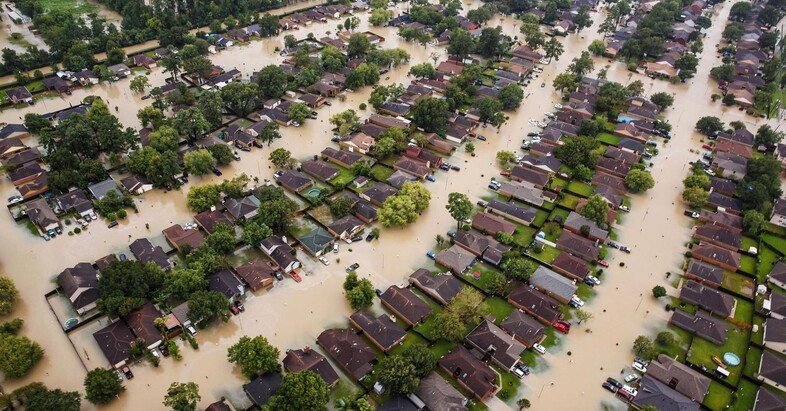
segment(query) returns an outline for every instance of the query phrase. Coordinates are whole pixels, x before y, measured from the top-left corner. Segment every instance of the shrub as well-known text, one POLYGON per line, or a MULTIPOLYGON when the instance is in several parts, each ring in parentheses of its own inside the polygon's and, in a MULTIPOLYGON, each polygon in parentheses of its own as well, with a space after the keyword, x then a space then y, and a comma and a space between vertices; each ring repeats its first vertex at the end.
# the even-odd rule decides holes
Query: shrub
POLYGON ((116 214, 119 219, 123 219, 127 217, 127 213, 126 210, 122 209, 118 211, 117 212, 116 214))
POLYGON ((81 233, 81 229, 78 227, 77 227, 72 231, 77 234, 81 233))
POLYGON ((107 213, 106 218, 111 221, 116 221, 117 219, 117 215, 115 213, 111 212, 109 213, 107 213))
POLYGON ((367 106, 367 104, 366 103, 362 103, 359 105, 359 109, 362 110, 366 110, 367 106))

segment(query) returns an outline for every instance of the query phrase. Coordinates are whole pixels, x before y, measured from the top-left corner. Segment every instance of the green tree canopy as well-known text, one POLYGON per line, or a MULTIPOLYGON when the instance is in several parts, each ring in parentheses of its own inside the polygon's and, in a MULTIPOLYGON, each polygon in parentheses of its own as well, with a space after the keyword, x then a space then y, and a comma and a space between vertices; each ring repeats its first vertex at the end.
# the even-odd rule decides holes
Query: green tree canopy
POLYGON ((114 370, 103 368, 97 368, 88 372, 85 378, 84 383, 86 394, 86 399, 92 403, 97 404, 105 404, 110 402, 119 396, 125 389, 114 370))
POLYGON ((4 374, 6 378, 16 379, 24 376, 41 360, 44 352, 40 345, 24 336, 19 336, 11 334, 0 334, 0 369, 4 374))
POLYGON ((280 388, 277 392, 270 400, 267 405, 270 411, 315 410, 320 410, 325 409, 329 399, 327 386, 324 380, 318 375, 311 371, 301 371, 284 375, 280 388))
POLYGON ((184 156, 184 165, 186 169, 190 174, 199 176, 209 174, 213 169, 216 162, 211 153, 206 149, 201 149, 187 152, 184 156))
POLYGON ((600 227, 605 227, 608 225, 607 221, 607 217, 610 207, 608 203, 602 196, 595 194, 590 197, 585 205, 580 209, 579 214, 596 223, 600 227))
POLYGON ((247 336, 242 336, 237 343, 228 348, 228 361, 236 364, 241 367, 241 371, 246 378, 253 379, 260 375, 272 372, 280 372, 281 368, 278 358, 280 353, 278 349, 270 344, 266 338, 262 336, 258 336, 251 338, 247 336))
POLYGON ((114 261, 102 270, 98 286, 100 296, 96 303, 101 312, 110 316, 126 315, 143 305, 147 299, 153 299, 164 283, 164 273, 155 263, 151 262, 146 265, 139 261, 132 260, 114 261))
POLYGON ((177 382, 173 382, 169 387, 162 403, 174 411, 195 411, 197 403, 202 399, 199 393, 199 386, 193 382, 181 383, 177 382))

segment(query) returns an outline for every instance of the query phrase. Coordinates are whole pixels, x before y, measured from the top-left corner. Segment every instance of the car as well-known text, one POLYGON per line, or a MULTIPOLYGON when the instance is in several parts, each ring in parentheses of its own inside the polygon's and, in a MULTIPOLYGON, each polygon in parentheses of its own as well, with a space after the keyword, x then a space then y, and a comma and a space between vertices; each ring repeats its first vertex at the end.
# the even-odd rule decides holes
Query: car
POLYGON ((621 390, 618 390, 616 394, 621 397, 628 401, 632 401, 634 400, 634 396, 633 396, 628 392, 624 391, 620 389, 621 390))
POLYGON ((450 165, 446 163, 442 163, 444 164, 440 164, 439 168, 442 170, 446 171, 450 169, 450 165))
POLYGON ((8 203, 11 204, 16 204, 21 202, 24 200, 21 196, 17 195, 15 195, 8 198, 8 203))
POLYGON ((639 379, 639 376, 636 374, 630 374, 624 377, 624 380, 626 383, 630 383, 635 381, 639 379))
POLYGON ((121 370, 125 375, 128 380, 135 378, 133 373, 128 366, 123 366, 122 365, 121 370))
POLYGON ((353 242, 357 242, 363 240, 362 233, 351 238, 352 243, 353 242))
POLYGON ((532 136, 531 143, 539 143, 541 141, 541 137, 539 136, 534 136, 533 138, 532 136))
POLYGON ((562 322, 556 322, 552 325, 556 330, 564 334, 568 334, 570 330, 570 326, 562 322))
POLYGON ((577 296, 574 295, 571 299, 569 303, 574 304, 578 306, 578 307, 582 307, 584 305, 584 301, 577 296))
POLYGON ((160 344, 158 347, 158 349, 164 357, 168 357, 170 353, 169 352, 168 346, 165 344, 160 344))
POLYGON ((621 251, 626 253, 629 254, 631 253, 631 249, 626 246, 621 246, 620 249, 621 251))
POLYGON ((514 374, 520 378, 524 378, 522 377, 530 374, 530 368, 525 365, 519 362, 517 362, 513 367, 511 370, 514 374))
POLYGON ((332 142, 339 142, 340 140, 340 136, 336 135, 334 135, 331 139, 332 142))
POLYGON ((632 363, 632 368, 637 371, 644 373, 646 373, 647 369, 646 364, 640 362, 634 361, 633 365, 632 363))
POLYGON ((328 101, 327 100, 324 104, 327 106, 332 106, 332 103, 328 101))
POLYGON ((112 221, 114 222, 110 222, 107 227, 110 228, 116 227, 119 223, 116 221, 112 221))
POLYGON ((541 132, 530 132, 526 135, 529 137, 533 137, 542 135, 541 134, 541 132))
POLYGON ((487 138, 486 137, 482 135, 478 135, 477 138, 478 140, 483 141, 487 141, 487 138))
POLYGON ((541 83, 540 87, 543 88, 545 88, 546 83, 544 82, 542 83, 541 83))
POLYGON ((47 236, 48 234, 51 238, 55 238, 56 236, 56 232, 52 229, 48 229, 47 232, 47 236))
POLYGON ((428 257, 435 260, 436 258, 436 254, 434 252, 430 251, 429 250, 426 254, 428 257))
POLYGON ((533 350, 537 352, 542 355, 544 355, 546 352, 546 348, 541 345, 537 343, 532 345, 533 350))
POLYGON ((711 162, 713 159, 714 158, 711 153, 704 153, 702 156, 702 158, 711 162))
POLYGON ((715 176, 716 174, 713 170, 709 169, 705 169, 704 171, 707 175, 711 176, 715 176))
POLYGON ((160 355, 157 349, 156 348, 152 348, 151 350, 150 348, 150 352, 154 358, 160 358, 160 355))
POLYGON ((499 185, 490 183, 487 187, 495 191, 499 190, 500 186, 499 185))
POLYGON ((713 149, 713 147, 712 146, 708 144, 705 144, 701 146, 703 147, 701 148, 712 151, 713 149))
POLYGON ((319 261, 323 263, 326 266, 328 266, 330 263, 328 259, 324 257, 319 257, 319 261))
POLYGON ((51 237, 50 236, 46 234, 42 234, 42 238, 46 239, 44 240, 46 241, 50 241, 51 237))
POLYGON ((695 219, 699 218, 700 214, 697 212, 686 210, 685 212, 684 210, 684 215, 695 219))
POLYGON ((75 221, 83 227, 87 227, 88 226, 88 222, 86 220, 80 219, 75 221))
POLYGON ((616 393, 618 389, 618 388, 611 384, 607 382, 602 383, 602 387, 613 393, 616 393))
POLYGON ((338 253, 339 251, 339 247, 338 243, 334 243, 333 246, 333 251, 334 253, 338 253))
POLYGON ((621 205, 617 208, 621 211, 626 212, 630 212, 630 208, 629 207, 624 205, 621 205))
POLYGON ((607 241, 606 244, 608 246, 617 249, 621 248, 620 247, 618 244, 612 241, 607 241))
POLYGON ((292 122, 291 124, 295 127, 300 127, 301 125, 301 123, 297 122, 292 122))
POLYGON ((141 97, 142 100, 146 100, 152 97, 149 95, 145 95, 141 97))
POLYGON ((344 241, 348 244, 351 244, 353 242, 351 238, 349 237, 345 238, 344 237, 344 241))
POLYGON ((89 213, 88 215, 84 215, 83 217, 84 221, 89 222, 92 220, 94 220, 90 217, 89 213))
POLYGON ((372 231, 365 237, 365 241, 370 242, 376 237, 373 231, 372 231))
POLYGON ((642 152, 642 156, 646 158, 651 158, 653 155, 649 152, 645 150, 645 151, 642 152))
POLYGON ((314 111, 313 111, 310 113, 312 117, 316 118, 318 116, 318 112, 314 111))
POLYGON ((240 311, 235 305, 231 305, 230 308, 231 313, 234 315, 239 315, 240 311))
POLYGON ((89 216, 91 219, 92 220, 97 220, 97 214, 96 216, 95 212, 91 212, 89 215, 89 216))
POLYGON ((602 266, 603 267, 609 267, 609 265, 607 261, 600 259, 598 260, 597 261, 598 265, 602 266))
POLYGON ((353 263, 344 270, 347 272, 355 271, 359 268, 359 264, 357 263, 353 263))
POLYGON ((550 118, 555 117, 556 117, 554 113, 550 112, 546 112, 545 115, 545 116, 550 118))
POLYGON ((187 331, 192 337, 197 335, 197 331, 193 325, 188 325, 186 328, 187 331))
POLYGON ((218 169, 216 168, 212 168, 211 172, 212 171, 214 175, 218 176, 222 176, 222 172, 218 169))
POLYGON ((427 175, 426 177, 426 181, 427 180, 431 182, 435 182, 436 181, 434 177, 430 175, 427 175))
POLYGON ((515 367, 511 369, 511 372, 515 375, 520 378, 523 378, 525 374, 524 373, 520 368, 515 367))
POLYGON ((531 150, 531 143, 529 142, 524 142, 520 147, 521 150, 527 151, 531 150))
POLYGON ((596 277, 589 275, 588 276, 584 278, 584 283, 589 285, 592 286, 600 285, 600 280, 596 277))
POLYGON ((234 306, 238 308, 241 311, 239 312, 244 312, 245 310, 245 308, 241 301, 235 301, 234 304, 234 306))
POLYGON ((239 161, 241 159, 238 153, 236 152, 238 151, 233 151, 233 158, 237 161, 239 161))
POLYGON ((450 169, 455 171, 459 171, 462 169, 458 166, 456 165, 452 165, 451 164, 450 169))
POLYGON ((241 150, 242 151, 246 152, 250 152, 251 151, 250 148, 240 144, 235 144, 235 147, 241 150))
POLYGON ((284 173, 283 171, 277 171, 275 172, 274 173, 274 178, 277 179, 281 177, 284 173))
POLYGON ((499 175, 506 177, 510 177, 511 173, 507 171, 503 171, 499 173, 501 174, 499 175))
POLYGON ((119 260, 121 261, 125 261, 127 260, 127 256, 123 253, 120 253, 119 256, 119 260))
POLYGON ((618 389, 622 388, 623 386, 624 385, 612 377, 608 377, 606 381, 608 383, 618 389))
POLYGON ((628 385, 624 385, 622 389, 623 391, 628 393, 629 394, 634 397, 637 395, 637 390, 632 387, 631 387, 628 385))
POLYGON ((55 228, 56 233, 59 235, 63 233, 63 232, 62 228, 58 226, 58 227, 55 228))
POLYGON ((283 281, 283 276, 281 272, 279 271, 275 271, 274 274, 275 278, 279 281, 283 281))

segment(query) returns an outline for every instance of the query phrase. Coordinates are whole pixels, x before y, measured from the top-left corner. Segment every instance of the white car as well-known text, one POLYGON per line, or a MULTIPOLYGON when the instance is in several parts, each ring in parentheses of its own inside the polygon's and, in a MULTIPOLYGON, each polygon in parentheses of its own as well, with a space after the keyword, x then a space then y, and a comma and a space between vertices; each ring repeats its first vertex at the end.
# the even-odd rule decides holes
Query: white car
POLYGON ((555 114, 551 112, 546 112, 545 115, 547 117, 555 117, 555 114))
POLYGON ((709 169, 705 169, 704 171, 707 175, 711 176, 715 176, 715 172, 713 170, 709 169))
POLYGON ((541 137, 539 136, 533 136, 531 140, 532 143, 537 143, 541 141, 541 137))
POLYGON ((578 306, 578 307, 582 307, 584 305, 584 301, 578 297, 574 295, 571 299, 570 302, 578 306))
POLYGON ((554 108, 560 110, 563 108, 563 105, 559 103, 558 103, 554 105, 554 108))
POLYGON ((647 372, 647 368, 646 365, 641 363, 637 361, 635 361, 632 365, 632 367, 633 369, 642 373, 646 373, 647 372))
POLYGON ((328 259, 324 257, 320 257, 319 260, 321 262, 326 266, 328 266, 330 263, 328 259))
POLYGON ((637 390, 627 385, 624 385, 622 389, 624 391, 628 393, 632 396, 635 397, 637 394, 637 390))
POLYGON ((543 355, 546 353, 546 349, 542 345, 535 343, 537 344, 533 344, 532 348, 537 352, 542 355, 543 355))
POLYGON ((338 243, 334 243, 333 246, 333 251, 334 253, 338 253, 339 251, 339 247, 338 243))
POLYGON ((93 220, 97 220, 97 216, 95 212, 91 212, 89 215, 92 221, 93 220))
POLYGON ((193 325, 188 325, 186 328, 188 332, 192 337, 197 335, 197 331, 193 325))
POLYGON ((627 383, 630 383, 639 379, 639 377, 637 374, 633 374, 633 373, 624 377, 624 381, 627 383))
POLYGON ((8 198, 8 203, 11 204, 16 204, 21 202, 24 200, 23 197, 16 195, 8 198))

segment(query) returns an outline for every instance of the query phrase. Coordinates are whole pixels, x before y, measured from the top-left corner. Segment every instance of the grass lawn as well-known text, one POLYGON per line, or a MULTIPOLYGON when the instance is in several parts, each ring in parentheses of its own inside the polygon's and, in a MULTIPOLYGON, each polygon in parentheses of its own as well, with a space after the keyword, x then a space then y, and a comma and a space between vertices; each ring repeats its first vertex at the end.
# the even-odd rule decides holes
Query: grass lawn
POLYGON ((559 255, 560 251, 553 247, 546 245, 543 246, 543 251, 537 253, 533 250, 528 250, 526 253, 537 260, 542 261, 546 263, 551 264, 554 260, 559 255))
POLYGON ((786 238, 780 237, 770 234, 765 233, 760 236, 763 242, 771 246, 782 255, 786 255, 786 238))
POLYGON ((680 300, 676 297, 670 297, 671 301, 671 305, 674 307, 678 307, 682 310, 687 312, 691 314, 695 314, 697 310, 697 306, 692 304, 687 303, 680 300))
POLYGON ((725 270, 722 282, 722 286, 737 293, 751 297, 753 297, 756 285, 752 279, 739 273, 735 273, 725 270))
POLYGON ((31 43, 27 41, 24 37, 15 38, 14 35, 18 33, 12 33, 12 35, 8 37, 8 40, 10 44, 12 44, 25 48, 25 49, 31 47, 32 45, 31 43))
POLYGON ((429 342, 419 334, 414 332, 409 332, 402 343, 392 349, 389 353, 390 355, 399 354, 403 352, 406 348, 412 345, 419 343, 427 346, 429 342))
POLYGON ((764 318, 760 316, 754 316, 753 320, 753 324, 758 326, 758 331, 754 333, 752 331, 751 341, 761 345, 762 343, 763 345, 764 329, 763 331, 764 318))
POLYGON ((444 341, 440 341, 433 344, 429 348, 434 354, 437 359, 448 353, 456 346, 456 343, 452 343, 444 341))
POLYGON ((594 289, 588 285, 582 282, 578 283, 578 288, 576 292, 576 295, 585 302, 587 302, 595 296, 594 289))
POLYGON ((489 283, 493 274, 496 273, 503 275, 500 271, 486 264, 481 263, 477 263, 464 273, 462 275, 466 280, 482 290, 488 294, 489 283), (477 278, 472 275, 476 272, 481 275, 477 278))
POLYGON ((356 398, 360 394, 362 390, 360 386, 357 382, 353 381, 349 378, 345 377, 341 377, 338 384, 331 390, 329 391, 330 399, 330 403, 333 403, 337 400, 343 398, 356 398))
POLYGON ((521 379, 506 370, 505 370, 494 364, 493 367, 501 376, 501 381, 498 382, 500 387, 496 394, 497 397, 504 401, 510 400, 517 392, 521 384, 521 379))
POLYGON ((591 186, 577 181, 573 181, 567 186, 567 190, 572 193, 578 195, 582 197, 587 197, 591 196, 595 189, 591 186))
POLYGON ((540 344, 545 348, 549 348, 559 346, 561 342, 560 336, 561 334, 557 332, 555 328, 550 326, 546 328, 545 333, 546 337, 542 341, 540 344))
POLYGON ((564 197, 558 200, 557 204, 561 206, 574 211, 576 207, 581 199, 579 197, 569 194, 565 194, 564 197))
POLYGON ((548 217, 548 221, 554 221, 557 216, 559 216, 563 219, 560 221, 564 222, 567 218, 568 214, 569 216, 570 211, 562 208, 555 208, 548 217))
POLYGON ((549 212, 544 210, 538 210, 536 214, 535 218, 531 224, 536 227, 541 227, 549 216, 549 212))
POLYGON ((767 223, 764 228, 764 230, 770 233, 781 236, 786 236, 786 227, 782 227, 775 225, 771 223, 767 223))
POLYGON ((490 297, 483 302, 482 311, 485 313, 492 314, 495 318, 495 324, 499 325, 505 317, 506 317, 514 310, 513 306, 503 299, 498 297, 490 297))
POLYGON ((759 246, 758 241, 754 238, 746 236, 742 237, 741 245, 741 249, 745 251, 749 250, 751 247, 758 248, 759 246))
POLYGON ((351 170, 339 166, 339 173, 334 179, 329 182, 333 187, 337 187, 339 188, 344 187, 352 181, 356 177, 351 170))
POLYGON ((732 391, 728 388, 715 381, 712 381, 709 387, 708 393, 704 399, 703 405, 713 411, 720 411, 724 409, 726 405, 730 403, 732 395, 732 391))
POLYGON ((515 244, 521 247, 526 247, 532 243, 536 230, 534 228, 522 226, 517 226, 513 236, 515 244))
POLYGON ((764 245, 758 250, 758 263, 756 273, 755 273, 758 280, 763 283, 766 276, 772 269, 775 264, 778 260, 778 256, 776 252, 768 246, 764 245))
POLYGON ((621 138, 612 134, 603 132, 604 133, 599 133, 596 137, 597 140, 603 143, 610 145, 616 146, 620 143, 621 138))
POLYGON ((568 181, 558 178, 553 178, 549 184, 549 188, 553 190, 555 190, 559 187, 565 187, 568 185, 568 181))
MULTIPOLYGON (((731 352, 735 354, 740 358, 744 358, 749 342, 749 331, 734 327, 729 330, 727 341, 722 346, 718 346, 711 342, 699 337, 694 337, 692 343, 688 360, 692 363, 699 366, 704 365, 710 370, 715 370, 718 366, 712 359, 713 356, 720 358, 727 352, 731 352)), ((732 367, 730 366, 726 369, 731 375, 725 380, 734 386, 738 383, 742 374, 742 365, 732 367)))
POLYGON ((752 382, 745 379, 743 379, 737 388, 736 393, 736 400, 732 406, 732 410, 737 411, 747 411, 753 409, 756 401, 756 398, 759 387, 752 382))
POLYGON ((755 275, 756 271, 756 258, 746 255, 741 255, 740 264, 740 270, 751 275, 755 275))
POLYGON ((665 345, 656 344, 656 348, 659 353, 663 353, 672 358, 676 357, 679 362, 684 362, 687 354, 687 350, 691 343, 692 339, 692 335, 686 331, 670 324, 666 329, 677 336, 675 344, 665 345))
POLYGON ((70 13, 75 15, 97 12, 98 6, 84 1, 74 0, 41 0, 40 3, 47 12, 58 11, 70 13))
POLYGON ((744 359, 745 363, 744 364, 743 374, 751 378, 755 378, 755 374, 758 373, 761 360, 762 353, 762 349, 756 347, 756 346, 750 345, 744 359))
POLYGON ((754 303, 749 301, 738 298, 736 298, 736 305, 734 315, 734 319, 741 322, 748 324, 752 324, 754 307, 754 303))
POLYGON ((378 164, 371 167, 370 173, 370 177, 378 181, 384 182, 395 172, 391 168, 387 167, 378 164))

